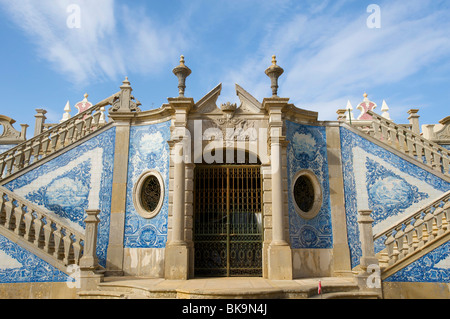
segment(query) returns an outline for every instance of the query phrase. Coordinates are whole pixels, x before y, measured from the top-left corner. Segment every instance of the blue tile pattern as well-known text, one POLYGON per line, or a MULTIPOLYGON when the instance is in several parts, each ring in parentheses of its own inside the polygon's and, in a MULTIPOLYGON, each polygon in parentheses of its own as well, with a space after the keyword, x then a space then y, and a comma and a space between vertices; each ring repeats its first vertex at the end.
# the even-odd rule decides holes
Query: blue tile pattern
POLYGON ((0 283, 14 283, 37 282, 63 282, 72 281, 72 279, 67 275, 29 252, 15 243, 0 235, 0 242, 1 252, 14 260, 14 264, 8 267, 2 267, 0 264, 0 283))
POLYGON ((289 225, 290 239, 292 248, 332 248, 333 243, 332 234, 329 181, 327 152, 326 143, 326 131, 325 127, 309 126, 286 121, 286 137, 290 142, 288 146, 287 153, 288 189, 289 225), (292 195, 292 184, 294 176, 297 172, 307 168, 315 174, 322 186, 323 200, 322 206, 318 214, 314 218, 307 220, 298 215, 295 210, 292 195))
POLYGON ((100 209, 100 222, 98 230, 97 251, 100 265, 106 266, 106 255, 109 238, 109 232, 111 205, 112 182, 115 141, 115 128, 113 127, 86 141, 78 146, 43 164, 8 183, 5 187, 35 203, 44 207, 58 215, 80 231, 84 232, 85 209, 100 209))
POLYGON ((431 282, 450 283, 450 242, 447 242, 432 251, 384 280, 388 282, 431 282))
MULTIPOLYGON (((340 130, 341 138, 341 148, 344 182, 344 187, 347 222, 347 232, 351 256, 352 267, 358 266, 361 253, 357 217, 359 209, 373 209, 372 217, 374 221, 374 232, 381 231, 388 225, 394 223, 405 215, 415 211, 450 189, 450 184, 430 172, 426 171, 341 126, 340 130)), ((375 242, 375 251, 379 252, 383 247, 382 243, 383 237, 375 242)))
POLYGON ((170 121, 158 124, 142 126, 132 126, 130 132, 130 139, 129 158, 127 192, 126 204, 125 233, 124 246, 127 248, 164 248, 167 240, 168 205, 169 167, 169 146, 167 142, 170 138, 170 121), (146 219, 139 215, 134 206, 132 196, 133 188, 140 175, 147 170, 155 170, 159 172, 164 180, 165 188, 163 205, 160 212, 154 217, 150 219, 146 219))

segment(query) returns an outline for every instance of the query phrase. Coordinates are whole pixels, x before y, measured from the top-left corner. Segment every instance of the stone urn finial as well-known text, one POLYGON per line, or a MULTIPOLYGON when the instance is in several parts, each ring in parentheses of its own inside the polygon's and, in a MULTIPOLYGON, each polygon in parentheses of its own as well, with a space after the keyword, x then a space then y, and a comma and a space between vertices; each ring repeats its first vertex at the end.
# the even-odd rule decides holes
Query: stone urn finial
POLYGON ((274 54, 272 57, 272 65, 268 67, 265 71, 265 73, 271 80, 272 95, 277 97, 278 85, 278 78, 282 75, 284 71, 281 67, 276 64, 277 62, 276 57, 274 54))
POLYGON ((176 67, 173 69, 173 73, 177 76, 179 83, 178 82, 179 93, 179 97, 184 97, 185 90, 186 86, 185 84, 186 78, 191 74, 191 70, 185 65, 184 55, 181 55, 180 60, 180 64, 176 67))

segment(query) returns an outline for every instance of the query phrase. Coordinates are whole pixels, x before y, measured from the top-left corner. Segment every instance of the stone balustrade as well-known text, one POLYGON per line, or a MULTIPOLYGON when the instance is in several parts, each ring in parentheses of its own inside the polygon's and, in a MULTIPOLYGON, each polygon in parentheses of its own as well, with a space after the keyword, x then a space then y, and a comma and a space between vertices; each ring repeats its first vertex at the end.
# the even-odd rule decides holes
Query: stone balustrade
POLYGON ((89 134, 98 130, 107 124, 104 113, 104 109, 105 103, 100 103, 60 124, 56 125, 34 137, 1 154, 0 155, 0 180, 5 178, 43 159, 59 150, 76 142, 89 134))
POLYGON ((22 244, 24 244, 33 251, 43 252, 54 262, 53 264, 64 270, 70 265, 80 265, 85 259, 89 267, 94 268, 97 266, 97 262, 95 250, 97 234, 98 214, 99 210, 88 210, 86 221, 86 234, 82 234, 56 215, 39 207, 4 188, 0 186, 0 233, 7 235, 13 233, 14 238, 22 238, 22 244))
POLYGON ((382 261, 390 266, 418 250, 422 247, 430 243, 437 238, 449 232, 450 204, 450 190, 433 203, 408 216, 393 226, 375 235, 374 240, 385 236, 384 242, 387 252, 387 260, 382 261))
POLYGON ((397 124, 371 111, 366 112, 373 117, 371 121, 354 121, 351 125, 363 132, 395 148, 401 152, 412 157, 436 171, 445 175, 450 176, 450 151, 412 131, 407 125, 397 124))

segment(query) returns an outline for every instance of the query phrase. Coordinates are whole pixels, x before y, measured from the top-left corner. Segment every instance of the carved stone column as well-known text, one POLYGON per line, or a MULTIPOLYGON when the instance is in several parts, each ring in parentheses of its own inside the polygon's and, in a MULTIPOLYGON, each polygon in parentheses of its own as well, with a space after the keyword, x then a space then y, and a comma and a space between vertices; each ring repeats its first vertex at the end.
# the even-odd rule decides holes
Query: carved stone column
POLYGON ((282 111, 290 99, 278 97, 278 78, 283 74, 284 70, 276 64, 276 57, 272 55, 272 65, 267 68, 265 73, 271 80, 272 97, 263 99, 263 107, 266 111, 269 117, 269 121, 271 157, 272 207, 272 240, 268 249, 267 271, 268 279, 277 280, 290 280, 293 278, 292 255, 291 249, 286 236, 286 230, 288 218, 287 212, 285 208, 285 200, 283 183, 282 158, 282 146, 286 147, 285 137, 283 135, 283 122, 282 111))
POLYGON ((286 237, 287 219, 287 215, 284 192, 282 162, 282 148, 286 146, 285 138, 282 134, 283 123, 282 120, 282 108, 286 106, 289 99, 285 98, 274 97, 263 100, 263 105, 269 115, 270 144, 271 152, 271 169, 272 197, 272 240, 268 248, 267 273, 268 279, 279 280, 291 280, 293 276, 292 263, 292 254, 290 246, 286 237))
POLYGON ((174 126, 172 132, 172 140, 168 142, 171 146, 171 157, 173 173, 172 185, 173 189, 172 194, 172 209, 169 213, 169 224, 168 241, 165 251, 165 279, 184 280, 189 279, 190 269, 190 252, 191 246, 186 241, 185 235, 186 217, 185 206, 185 198, 186 186, 185 188, 186 166, 185 159, 186 157, 184 143, 189 141, 185 141, 186 135, 187 116, 190 109, 194 104, 193 99, 180 97, 178 98, 170 98, 169 102, 175 111, 175 117, 174 126))
POLYGON ((169 98, 168 101, 174 112, 174 117, 172 129, 172 137, 168 144, 171 146, 171 169, 173 169, 172 189, 171 206, 169 201, 169 219, 168 240, 165 251, 165 278, 175 280, 187 280, 192 272, 190 268, 191 245, 186 242, 186 236, 185 232, 186 224, 186 193, 186 187, 185 183, 186 171, 186 155, 184 145, 188 136, 186 127, 189 112, 194 105, 193 99, 184 97, 185 87, 185 81, 192 71, 184 64, 184 57, 181 55, 180 64, 173 69, 173 73, 177 76, 178 80, 179 96, 175 98, 169 98))

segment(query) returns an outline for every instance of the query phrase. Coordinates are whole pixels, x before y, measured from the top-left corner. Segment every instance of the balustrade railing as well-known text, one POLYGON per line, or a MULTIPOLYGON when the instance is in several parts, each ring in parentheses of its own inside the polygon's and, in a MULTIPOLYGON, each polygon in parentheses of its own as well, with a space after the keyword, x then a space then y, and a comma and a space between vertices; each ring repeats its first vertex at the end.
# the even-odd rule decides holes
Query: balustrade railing
POLYGON ((104 113, 104 109, 105 103, 100 103, 81 113, 80 113, 66 121, 55 126, 28 140, 5 152, 0 154, 0 180, 9 176, 43 159, 59 150, 76 142, 89 134, 98 130, 107 124, 104 113))
POLYGON ((390 266, 406 257, 438 237, 445 234, 450 231, 450 190, 437 200, 403 219, 394 226, 374 235, 374 240, 385 236, 384 242, 387 252, 387 260, 382 261, 390 266))
POLYGON ((60 218, 13 193, 3 187, 0 187, 0 226, 9 231, 14 233, 18 236, 22 237, 25 241, 49 255, 55 260, 65 266, 74 264, 78 265, 83 254, 85 243, 85 235, 74 229, 60 218))
POLYGON ((356 121, 352 122, 352 126, 373 137, 395 148, 401 152, 410 156, 433 169, 450 177, 450 151, 412 131, 407 126, 395 123, 371 111, 366 112, 372 116, 373 120, 361 122, 356 121))

